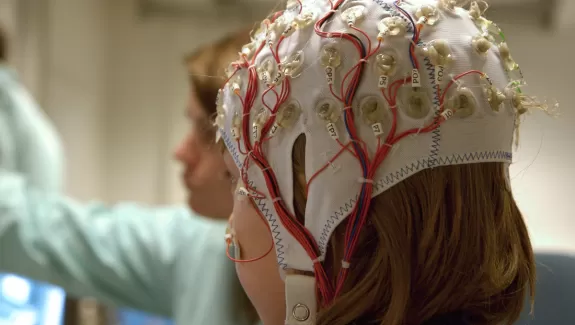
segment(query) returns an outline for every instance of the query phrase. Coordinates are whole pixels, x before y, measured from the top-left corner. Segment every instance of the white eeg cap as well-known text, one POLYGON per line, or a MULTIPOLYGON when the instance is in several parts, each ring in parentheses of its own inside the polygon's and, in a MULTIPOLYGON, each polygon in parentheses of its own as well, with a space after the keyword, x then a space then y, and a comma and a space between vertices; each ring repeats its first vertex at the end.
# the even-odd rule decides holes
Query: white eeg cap
POLYGON ((486 162, 511 162, 514 133, 518 118, 532 103, 521 91, 521 74, 498 27, 481 16, 485 8, 481 3, 473 2, 468 9, 459 8, 454 0, 421 0, 415 1, 363 0, 351 1, 290 1, 287 10, 273 21, 264 21, 260 30, 254 33, 252 43, 245 46, 241 58, 230 72, 230 79, 219 95, 217 122, 221 136, 239 168, 247 173, 248 185, 265 196, 253 198, 268 222, 273 233, 278 263, 282 267, 314 272, 314 261, 281 221, 280 212, 276 209, 278 200, 293 216, 292 148, 300 134, 306 137, 306 176, 308 181, 316 174, 309 187, 305 216, 305 226, 316 242, 319 250, 318 260, 323 259, 331 233, 353 210, 363 185, 373 185, 372 198, 421 170, 438 166, 486 162), (347 144, 349 149, 360 142, 350 143, 348 122, 354 124, 359 141, 366 143, 368 157, 363 164, 349 151, 345 150, 333 159, 347 144), (367 179, 363 168, 375 155, 378 148, 389 152, 386 158, 367 179), (357 64, 363 69, 354 95, 347 91, 356 70, 345 77, 357 64), (368 57, 363 59, 353 42, 336 33, 354 34, 361 42, 368 57), (277 197, 268 188, 265 174, 272 170, 281 196, 277 197), (319 36, 314 29, 316 22, 327 15, 331 17, 319 27, 328 37, 319 36), (257 153, 265 158, 267 165, 262 168, 249 156, 257 153), (395 142, 389 140, 408 130, 412 133, 395 142), (351 106, 339 100, 352 97, 351 106), (352 122, 346 115, 347 108, 354 117, 352 122), (254 148, 246 148, 244 141, 248 141, 254 148), (414 59, 409 55, 413 47, 414 59))

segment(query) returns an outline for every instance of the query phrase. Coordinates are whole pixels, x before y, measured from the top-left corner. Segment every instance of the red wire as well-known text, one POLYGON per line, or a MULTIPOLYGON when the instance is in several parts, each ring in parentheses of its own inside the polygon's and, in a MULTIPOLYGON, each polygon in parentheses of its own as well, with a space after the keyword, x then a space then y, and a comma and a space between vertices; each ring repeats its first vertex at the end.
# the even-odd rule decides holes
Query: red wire
POLYGON ((271 20, 272 23, 284 13, 284 11, 279 11, 275 13, 271 20))
MULTIPOLYGON (((371 198, 371 194, 373 190, 373 186, 370 182, 362 188, 365 190, 363 198, 362 211, 356 213, 355 208, 346 230, 346 237, 345 247, 349 247, 348 251, 344 253, 345 260, 349 262, 354 254, 358 239, 366 220, 371 198), (358 221, 355 236, 351 236, 356 220, 358 221)), ((390 96, 386 96, 385 91, 382 91, 384 97, 388 102, 391 108, 393 116, 392 126, 390 132, 387 137, 385 146, 381 147, 381 142, 378 138, 378 149, 375 157, 368 169, 368 179, 373 179, 375 171, 387 155, 390 150, 391 146, 388 142, 395 135, 397 124, 397 114, 396 99, 401 81, 395 81, 388 90, 390 96)), ((343 266, 337 280, 335 296, 339 295, 342 289, 349 270, 343 266)), ((419 70, 419 65, 414 52, 414 44, 410 44, 410 53, 414 61, 415 68, 419 70)), ((414 38, 416 43, 419 38, 421 27, 415 29, 416 34, 414 38)), ((407 81, 406 79, 403 83, 407 81)), ((347 111, 352 111, 348 109, 347 111)))
POLYGON ((333 87, 332 83, 331 85, 330 83, 329 87, 331 94, 337 99, 341 102, 343 102, 343 99, 336 94, 335 93, 333 87))
MULTIPOLYGON (((313 236, 308 229, 293 217, 282 200, 276 177, 265 156, 262 145, 268 138, 263 137, 273 125, 277 111, 289 96, 290 90, 289 77, 283 80, 280 94, 274 89, 275 85, 268 88, 262 96, 262 103, 273 113, 262 129, 262 140, 254 139, 253 147, 249 140, 249 114, 257 93, 257 74, 252 66, 249 70, 249 79, 245 97, 242 101, 244 115, 242 122, 244 134, 244 143, 249 156, 264 173, 266 185, 280 220, 286 229, 301 245, 314 262, 314 268, 318 284, 318 290, 322 296, 322 304, 329 304, 340 292, 348 273, 348 268, 343 268, 336 281, 335 292, 319 259, 319 248, 313 236), (272 90, 276 96, 276 103, 273 109, 264 103, 263 96, 272 90)), ((368 38, 368 55, 351 69, 345 76, 340 88, 341 97, 335 94, 330 84, 330 90, 334 97, 343 102, 346 106, 344 113, 348 122, 350 140, 345 146, 338 141, 341 147, 340 151, 312 176, 306 185, 306 193, 314 180, 346 150, 357 158, 361 154, 368 159, 368 165, 366 171, 369 179, 373 178, 378 166, 384 161, 393 145, 409 134, 430 132, 439 126, 444 120, 440 115, 429 125, 421 129, 408 130, 396 135, 397 121, 397 97, 400 87, 412 79, 407 78, 393 82, 387 90, 382 90, 382 94, 390 106, 393 116, 392 126, 384 144, 378 138, 378 149, 373 159, 369 161, 366 144, 358 138, 351 103, 356 91, 363 62, 378 51, 381 45, 381 40, 375 50, 371 51, 371 42, 366 33, 359 29, 351 27, 368 38), (353 76, 348 85, 348 91, 344 93, 344 86, 347 79, 353 72, 353 76), (354 141, 362 145, 354 147, 354 151, 349 148, 354 141), (345 102, 345 93, 350 93, 349 102, 345 102)), ((364 193, 361 211, 357 211, 360 201, 356 203, 347 229, 346 244, 349 248, 345 255, 348 262, 355 252, 359 235, 366 221, 374 185, 370 183, 363 184, 364 193), (357 229, 355 236, 351 237, 352 225, 357 223, 357 229)), ((330 34, 320 30, 329 13, 318 21, 315 26, 316 33, 322 37, 339 37, 349 41, 361 52, 361 46, 357 40, 347 34, 337 33, 330 34)), ((453 85, 454 81, 470 73, 482 73, 478 71, 470 71, 454 78, 447 86, 443 93, 437 86, 438 95, 442 110, 444 98, 449 88, 453 85)), ((246 157, 242 169, 242 180, 247 184, 247 171, 250 159, 246 157)), ((273 54, 279 64, 279 46, 285 37, 281 36, 273 54)), ((339 1, 335 4, 330 0, 331 8, 337 8, 343 1, 339 1)), ((412 43, 409 50, 417 63, 412 43)), ((421 26, 416 27, 416 39, 419 38, 421 26)), ((249 192, 264 194, 251 188, 249 192)), ((276 14, 273 19, 277 19, 280 14, 276 14)), ((264 47, 263 42, 258 51, 264 47)), ((416 69, 420 66, 416 63, 416 69)))
POLYGON ((269 112, 273 112, 273 109, 268 106, 265 101, 265 97, 266 95, 269 91, 273 91, 275 93, 276 97, 276 103, 279 99, 279 95, 275 90, 273 86, 269 86, 263 93, 261 98, 262 102, 263 105, 267 108, 269 112))
POLYGON ((226 250, 226 254, 229 259, 235 262, 241 263, 245 263, 254 262, 262 259, 268 255, 273 250, 274 246, 274 241, 271 230, 270 231, 269 225, 267 221, 263 215, 259 210, 256 205, 253 201, 254 200, 250 199, 250 203, 257 212, 260 218, 268 228, 271 241, 271 243, 270 247, 266 252, 266 253, 259 257, 245 260, 232 258, 230 255, 229 248, 233 240, 231 239, 227 239, 226 242, 227 246, 226 250))
POLYGON ((371 55, 372 51, 372 43, 370 37, 362 30, 352 25, 351 28, 356 31, 357 31, 363 35, 368 42, 368 47, 367 49, 368 57, 371 55))
MULTIPOLYGON (((350 144, 354 141, 362 143, 361 147, 354 146, 357 156, 360 154, 359 149, 363 151, 361 154, 367 158, 367 147, 363 141, 358 140, 353 113, 351 109, 351 105, 357 88, 358 80, 361 70, 361 64, 365 62, 370 56, 377 52, 382 42, 378 42, 378 48, 371 52, 371 42, 364 32, 356 28, 353 28, 368 38, 369 43, 367 56, 352 68, 345 76, 342 82, 340 90, 341 97, 344 98, 345 94, 343 89, 346 81, 350 74, 355 71, 352 79, 348 86, 348 92, 351 91, 349 98, 342 100, 338 96, 334 96, 346 104, 344 112, 346 116, 348 132, 351 139, 350 144)), ((352 215, 361 219, 361 215, 366 215, 367 209, 371 195, 371 186, 364 185, 366 188, 366 194, 364 197, 363 207, 362 211, 357 211, 359 200, 353 210, 352 215)), ((361 48, 357 41, 346 34, 335 33, 329 36, 345 38, 350 41, 355 45, 359 52, 361 52, 361 48)), ((321 31, 320 27, 323 23, 324 18, 316 23, 316 33, 321 36, 326 37, 329 35, 321 31)), ((337 296, 342 286, 343 281, 338 281, 336 284, 336 291, 335 296, 337 296)), ((349 238, 349 232, 353 229, 349 225, 347 230, 348 234, 345 238, 349 238)), ((314 177, 319 173, 323 171, 327 167, 323 167, 314 177)), ((347 275, 347 271, 342 273, 347 275)), ((352 225, 353 221, 348 224, 352 225)), ((367 174, 371 174, 369 170, 367 174)), ((341 150, 338 155, 342 152, 341 150)))
MULTIPOLYGON (((255 68, 250 68, 249 78, 246 93, 245 104, 243 108, 244 115, 242 123, 244 132, 244 141, 254 161, 261 169, 266 171, 264 174, 267 187, 274 200, 274 207, 277 212, 281 222, 291 235, 298 240, 312 259, 317 261, 319 254, 319 248, 315 242, 312 234, 291 215, 281 199, 277 185, 277 180, 272 169, 269 168, 269 164, 262 151, 261 144, 258 139, 254 139, 254 146, 250 146, 248 125, 249 123, 249 110, 253 104, 253 101, 257 92, 257 74, 253 72, 255 68)), ((320 262, 315 262, 314 266, 320 290, 325 301, 330 300, 332 291, 330 283, 328 283, 326 274, 320 262)), ((265 134, 275 119, 275 114, 277 110, 289 96, 289 79, 285 79, 282 83, 282 89, 279 100, 277 100, 272 116, 268 121, 261 134, 265 134)), ((247 169, 248 161, 247 158, 243 165, 242 172, 242 178, 247 185, 247 169)))
POLYGON ((315 173, 312 175, 307 183, 306 188, 306 196, 309 191, 309 187, 310 187, 313 181, 317 177, 328 167, 347 149, 349 150, 348 147, 353 143, 349 142, 347 145, 343 146, 342 147, 328 162, 315 173))
POLYGON ((243 150, 242 149, 241 144, 239 140, 240 139, 236 140, 236 141, 238 148, 238 149, 242 155, 247 155, 248 153, 247 151, 243 150))
POLYGON ((262 51, 265 46, 265 41, 262 41, 260 45, 256 51, 250 63, 250 65, 252 65, 254 64, 258 54, 262 51))

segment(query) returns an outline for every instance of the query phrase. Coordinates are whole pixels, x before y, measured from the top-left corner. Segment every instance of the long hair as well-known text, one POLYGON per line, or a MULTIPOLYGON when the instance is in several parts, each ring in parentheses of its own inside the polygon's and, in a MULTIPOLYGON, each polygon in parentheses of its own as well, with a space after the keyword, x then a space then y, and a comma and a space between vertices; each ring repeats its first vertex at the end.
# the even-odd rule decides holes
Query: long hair
MULTIPOLYGON (((390 325, 472 324, 477 325, 511 324, 519 318, 527 293, 533 305, 535 278, 534 257, 526 225, 509 188, 503 163, 478 163, 440 167, 421 171, 372 199, 367 223, 359 239, 357 254, 351 262, 351 268, 341 296, 328 309, 320 310, 317 325, 375 324, 390 325)), ((306 204, 305 181, 305 136, 299 136, 293 148, 294 201, 296 215, 302 222, 306 204)), ((328 274, 333 278, 337 276, 346 221, 334 230, 325 263, 328 274)))

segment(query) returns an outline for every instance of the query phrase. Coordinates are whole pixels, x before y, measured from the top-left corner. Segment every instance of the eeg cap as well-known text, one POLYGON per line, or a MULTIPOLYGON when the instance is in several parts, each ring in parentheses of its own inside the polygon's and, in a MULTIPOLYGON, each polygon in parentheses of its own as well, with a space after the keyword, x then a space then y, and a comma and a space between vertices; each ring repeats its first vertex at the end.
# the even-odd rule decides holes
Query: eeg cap
MULTIPOLYGON (((216 123, 223 139, 246 181, 246 190, 269 223, 273 235, 278 262, 281 268, 318 272, 332 232, 345 218, 352 217, 348 234, 356 235, 365 221, 369 200, 422 169, 448 165, 488 162, 511 163, 513 140, 520 116, 529 109, 541 105, 520 90, 523 83, 521 71, 511 55, 503 34, 495 24, 482 16, 487 6, 480 2, 472 2, 468 9, 461 8, 455 0, 428 0, 408 1, 374 0, 333 1, 327 0, 290 1, 284 12, 264 21, 229 69, 229 80, 220 93, 216 123), (293 143, 302 135, 306 137, 305 172, 308 184, 305 224, 294 222, 292 156, 293 143)), ((295 312, 287 316, 289 324, 313 324, 313 310, 306 320, 298 321, 295 312)), ((343 261, 344 268, 350 268, 349 259, 343 261)), ((354 254, 351 248, 344 256, 354 254)))

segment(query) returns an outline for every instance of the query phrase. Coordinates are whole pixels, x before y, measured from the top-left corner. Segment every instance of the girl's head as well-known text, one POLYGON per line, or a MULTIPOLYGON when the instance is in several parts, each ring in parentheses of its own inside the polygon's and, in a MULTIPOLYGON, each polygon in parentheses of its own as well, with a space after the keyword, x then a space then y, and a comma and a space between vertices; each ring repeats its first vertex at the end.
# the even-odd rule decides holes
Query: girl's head
POLYGON ((176 159, 184 165, 182 180, 189 193, 188 203, 193 210, 200 214, 215 218, 227 218, 232 208, 232 199, 228 192, 229 182, 225 174, 225 168, 219 151, 213 144, 216 131, 211 122, 211 118, 215 113, 215 104, 218 91, 225 82, 224 71, 230 61, 234 59, 244 43, 249 41, 248 30, 242 30, 233 34, 228 35, 214 43, 202 47, 185 58, 190 80, 190 91, 186 114, 192 124, 188 132, 176 149, 174 154, 176 159))
MULTIPOLYGON (((527 294, 533 294, 535 267, 528 233, 523 220, 506 182, 505 165, 501 163, 483 163, 440 167, 424 170, 398 184, 373 199, 368 214, 369 219, 359 238, 358 253, 350 262, 353 266, 341 295, 329 306, 320 310, 318 324, 342 325, 359 324, 407 324, 511 324, 519 316, 527 294)), ((244 261, 265 256, 257 262, 237 262, 237 270, 244 286, 265 324, 282 324, 285 313, 285 296, 284 285, 277 270, 276 255, 266 253, 273 241, 266 222, 262 222, 261 215, 241 194, 235 201, 232 226, 244 261)), ((293 152, 294 171, 294 205, 296 218, 303 222, 307 200, 305 193, 305 138, 301 137, 296 141, 293 152)), ((347 223, 343 221, 330 240, 324 265, 330 278, 334 279, 340 266, 347 223)), ((225 153, 225 161, 235 177, 241 177, 229 153, 225 153)))
POLYGON ((484 6, 473 1, 469 9, 458 8, 452 1, 292 1, 286 10, 264 21, 238 59, 219 98, 216 123, 227 150, 223 156, 234 183, 235 200, 228 237, 230 255, 237 263, 238 275, 265 325, 285 324, 510 324, 517 319, 527 293, 533 295, 535 268, 527 229, 510 191, 508 175, 513 139, 520 117, 527 109, 541 106, 522 92, 521 72, 508 51, 502 32, 483 16, 484 6))

